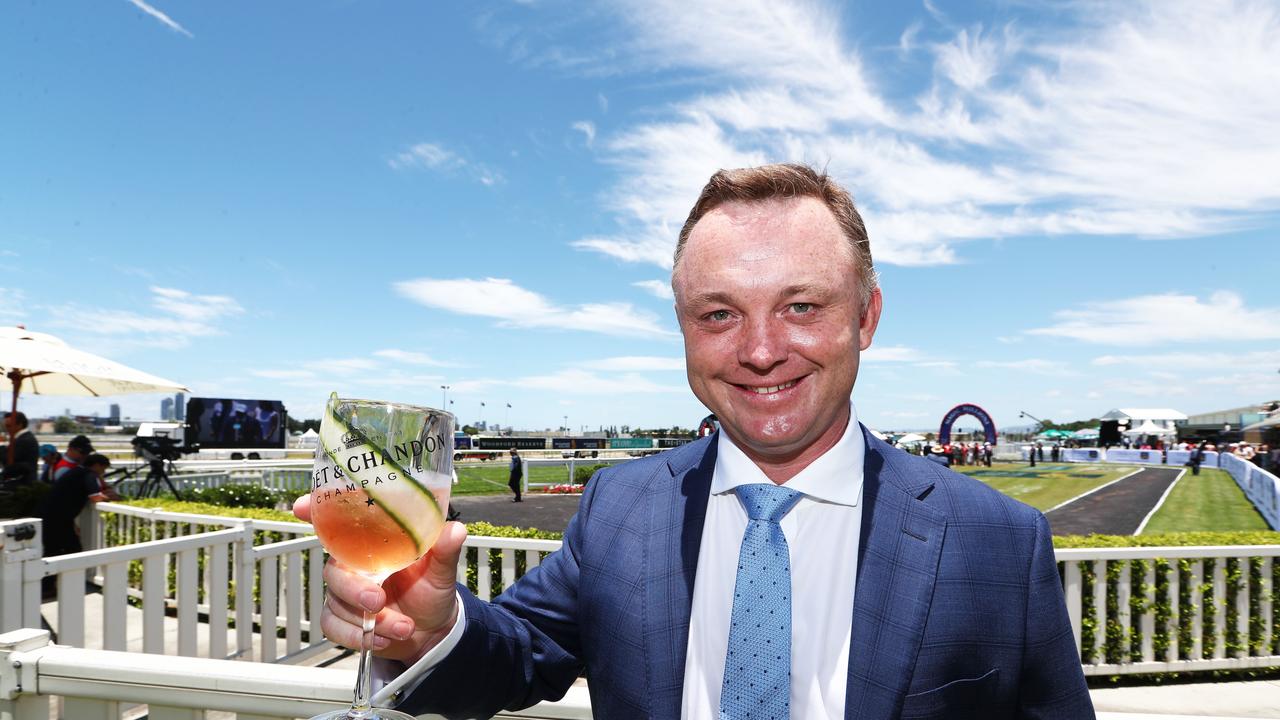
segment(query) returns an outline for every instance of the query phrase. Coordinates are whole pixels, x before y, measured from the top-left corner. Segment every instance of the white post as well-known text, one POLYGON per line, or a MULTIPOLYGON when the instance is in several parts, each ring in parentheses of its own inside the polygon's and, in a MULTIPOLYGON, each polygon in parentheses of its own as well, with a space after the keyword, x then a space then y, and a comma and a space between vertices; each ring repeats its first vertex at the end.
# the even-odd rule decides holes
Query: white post
POLYGON ((0 522, 0 632, 6 632, 24 627, 25 619, 23 596, 23 566, 29 559, 40 559, 42 552, 40 519, 28 518, 0 522))
POLYGON ((1082 646, 1082 578, 1079 563, 1068 560, 1065 564, 1065 585, 1064 590, 1069 619, 1075 639, 1077 654, 1080 654, 1082 646))
POLYGON ((50 635, 48 631, 32 629, 20 629, 0 635, 0 720, 47 720, 50 716, 49 697, 36 695, 36 662, 23 660, 23 655, 50 645, 50 635))

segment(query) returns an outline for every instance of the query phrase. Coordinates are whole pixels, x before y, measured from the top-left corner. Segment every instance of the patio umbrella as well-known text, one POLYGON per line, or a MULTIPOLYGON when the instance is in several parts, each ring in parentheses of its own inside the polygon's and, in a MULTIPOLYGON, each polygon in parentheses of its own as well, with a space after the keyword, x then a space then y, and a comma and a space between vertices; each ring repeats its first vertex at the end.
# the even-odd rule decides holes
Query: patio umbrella
POLYGON ((89 353, 71 348, 63 341, 46 333, 33 332, 20 327, 0 327, 0 393, 7 388, 12 391, 12 409, 16 412, 19 393, 24 389, 36 395, 66 395, 95 396, 150 392, 190 392, 187 388, 178 383, 146 373, 89 353))

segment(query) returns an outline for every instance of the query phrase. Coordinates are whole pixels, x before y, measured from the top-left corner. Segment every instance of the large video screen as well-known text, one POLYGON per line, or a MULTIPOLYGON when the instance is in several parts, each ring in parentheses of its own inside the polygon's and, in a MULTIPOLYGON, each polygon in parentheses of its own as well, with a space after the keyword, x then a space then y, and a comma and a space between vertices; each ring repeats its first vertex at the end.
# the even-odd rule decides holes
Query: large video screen
POLYGON ((283 402, 272 400, 258 400, 192 397, 187 401, 186 420, 189 427, 187 434, 188 442, 196 442, 205 448, 284 448, 287 433, 286 412, 283 402))

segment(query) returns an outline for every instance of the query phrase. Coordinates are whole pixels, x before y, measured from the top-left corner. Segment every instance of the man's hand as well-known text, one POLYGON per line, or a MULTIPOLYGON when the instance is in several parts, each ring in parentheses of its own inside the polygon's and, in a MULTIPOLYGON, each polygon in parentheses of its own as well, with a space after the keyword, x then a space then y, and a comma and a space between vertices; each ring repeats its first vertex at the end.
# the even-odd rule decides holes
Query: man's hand
MULTIPOLYGON (((324 578, 328 591, 321 619, 321 627, 326 637, 337 644, 359 650, 362 637, 362 614, 366 610, 377 615, 372 649, 379 656, 412 664, 442 640, 456 624, 458 612, 455 590, 456 568, 466 535, 465 527, 459 522, 447 522, 432 550, 408 567, 390 576, 382 586, 346 568, 331 557, 324 567, 324 578)), ((310 495, 304 495, 296 500, 293 507, 294 514, 303 521, 310 521, 310 495)))

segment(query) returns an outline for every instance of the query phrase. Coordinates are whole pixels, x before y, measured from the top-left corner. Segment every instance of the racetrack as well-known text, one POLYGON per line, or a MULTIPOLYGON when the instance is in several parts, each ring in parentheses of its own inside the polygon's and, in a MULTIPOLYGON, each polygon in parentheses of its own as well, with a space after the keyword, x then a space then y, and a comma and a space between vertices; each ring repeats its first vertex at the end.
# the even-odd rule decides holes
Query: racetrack
POLYGON ((1133 535, 1179 474, 1182 468, 1144 468, 1135 473, 1045 514, 1055 535, 1085 535, 1093 533, 1115 535, 1133 535))

